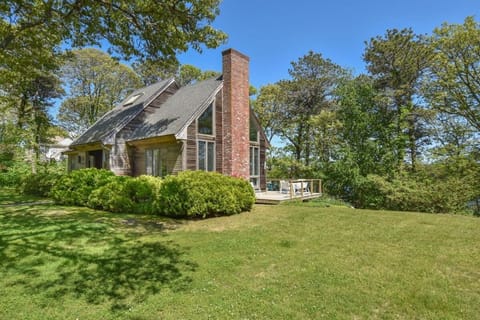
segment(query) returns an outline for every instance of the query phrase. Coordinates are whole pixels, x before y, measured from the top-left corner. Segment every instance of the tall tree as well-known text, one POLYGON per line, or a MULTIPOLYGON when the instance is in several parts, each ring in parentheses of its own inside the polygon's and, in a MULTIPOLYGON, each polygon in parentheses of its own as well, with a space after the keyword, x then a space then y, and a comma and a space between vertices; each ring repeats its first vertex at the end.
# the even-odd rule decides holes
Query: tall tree
POLYGON ((378 36, 372 39, 367 43, 364 58, 367 64, 367 69, 374 79, 377 88, 383 91, 385 97, 390 100, 391 108, 395 115, 397 130, 396 142, 397 146, 397 161, 400 166, 405 159, 405 153, 408 152, 411 169, 415 171, 420 146, 425 135, 423 127, 423 113, 420 96, 419 86, 421 77, 430 65, 432 55, 430 47, 425 36, 417 35, 410 29, 397 30, 393 29, 386 32, 385 36, 378 36))
POLYGON ((478 131, 480 131, 480 24, 475 21, 473 17, 467 17, 462 25, 444 23, 440 28, 435 29, 432 39, 432 45, 435 52, 435 56, 433 65, 431 69, 431 76, 427 85, 427 96, 433 107, 441 112, 462 117, 472 126, 478 131))
POLYGON ((336 91, 338 104, 337 115, 338 119, 342 124, 340 132, 340 143, 339 160, 347 158, 344 153, 348 155, 349 159, 358 167, 358 173, 363 176, 370 174, 378 174, 385 175, 390 173, 395 167, 395 146, 393 142, 395 135, 395 127, 393 123, 392 115, 374 87, 372 79, 366 75, 361 75, 352 80, 344 81, 336 91))
POLYGON ((278 83, 280 87, 284 100, 280 105, 282 106, 279 115, 281 125, 278 130, 280 137, 286 140, 291 144, 296 161, 302 161, 304 165, 309 166, 314 152, 313 131, 311 120, 312 116, 318 115, 323 110, 327 110, 331 108, 335 89, 340 80, 348 76, 348 72, 330 60, 324 58, 318 53, 310 52, 297 61, 292 63, 289 72, 291 79, 287 80, 283 80, 278 83))
POLYGON ((96 49, 88 48, 89 49, 73 50, 71 55, 62 68, 61 73, 67 94, 66 98, 62 103, 58 115, 59 124, 67 130, 73 138, 85 130, 123 99, 128 93, 141 86, 141 82, 138 76, 130 67, 126 66, 111 58, 108 54, 96 49))

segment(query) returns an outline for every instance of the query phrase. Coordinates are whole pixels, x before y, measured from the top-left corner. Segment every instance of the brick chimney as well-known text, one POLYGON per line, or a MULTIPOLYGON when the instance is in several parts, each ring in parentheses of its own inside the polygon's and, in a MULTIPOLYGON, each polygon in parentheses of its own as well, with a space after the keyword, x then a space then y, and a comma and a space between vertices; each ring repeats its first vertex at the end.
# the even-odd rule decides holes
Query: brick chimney
POLYGON ((223 105, 224 110, 223 141, 224 174, 242 177, 249 180, 249 114, 249 58, 245 55, 233 49, 229 49, 222 52, 223 78, 223 105))

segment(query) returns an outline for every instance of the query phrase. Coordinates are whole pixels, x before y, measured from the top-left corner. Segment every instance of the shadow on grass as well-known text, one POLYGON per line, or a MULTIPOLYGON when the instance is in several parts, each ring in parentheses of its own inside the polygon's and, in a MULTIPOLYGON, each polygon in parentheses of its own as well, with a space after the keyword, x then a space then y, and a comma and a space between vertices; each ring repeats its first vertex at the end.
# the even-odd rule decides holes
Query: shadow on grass
POLYGON ((99 304, 108 303, 113 310, 120 310, 128 308, 129 304, 144 300, 148 295, 157 293, 164 288, 175 290, 183 290, 191 280, 184 274, 196 270, 196 265, 184 259, 184 250, 169 240, 162 230, 151 230, 146 234, 118 227, 118 219, 98 218, 86 209, 76 208, 74 213, 66 214, 56 207, 39 206, 2 209, 0 213, 0 271, 8 276, 8 281, 3 284, 17 287, 31 293, 41 295, 48 299, 59 299, 70 296, 85 299, 87 303, 99 304))
POLYGON ((20 203, 35 202, 41 200, 45 200, 45 198, 43 198, 36 196, 32 196, 20 194, 15 188, 11 187, 0 187, 0 206, 3 205, 11 205, 16 203, 20 203))

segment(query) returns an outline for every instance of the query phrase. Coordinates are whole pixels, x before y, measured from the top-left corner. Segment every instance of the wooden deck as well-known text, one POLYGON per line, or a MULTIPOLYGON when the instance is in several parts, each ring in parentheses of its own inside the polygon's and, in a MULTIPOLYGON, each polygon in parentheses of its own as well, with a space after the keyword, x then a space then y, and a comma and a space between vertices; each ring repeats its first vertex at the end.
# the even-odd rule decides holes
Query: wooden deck
POLYGON ((255 192, 256 198, 256 202, 254 203, 261 204, 278 204, 285 201, 290 201, 294 200, 299 201, 304 201, 312 199, 321 197, 323 193, 314 193, 306 192, 302 194, 297 194, 290 196, 290 194, 277 191, 268 191, 264 192, 255 192))
POLYGON ((322 184, 320 179, 269 179, 267 182, 267 190, 257 190, 256 195, 256 204, 279 204, 280 202, 293 200, 300 201, 304 201, 320 197, 322 196, 322 184))

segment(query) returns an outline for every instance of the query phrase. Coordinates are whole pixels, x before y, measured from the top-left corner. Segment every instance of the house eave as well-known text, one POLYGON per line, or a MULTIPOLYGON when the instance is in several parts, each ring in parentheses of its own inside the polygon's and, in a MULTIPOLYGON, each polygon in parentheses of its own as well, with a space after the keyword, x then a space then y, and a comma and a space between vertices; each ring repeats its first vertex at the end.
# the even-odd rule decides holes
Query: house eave
POLYGON ((143 139, 133 140, 127 141, 127 144, 131 146, 142 146, 159 144, 164 143, 173 143, 177 141, 178 140, 175 135, 171 134, 167 134, 169 135, 165 135, 147 138, 143 139))

